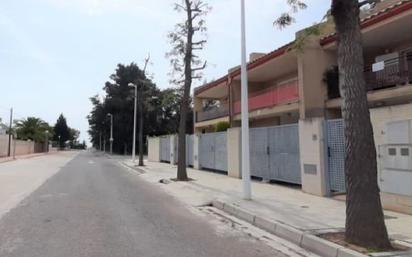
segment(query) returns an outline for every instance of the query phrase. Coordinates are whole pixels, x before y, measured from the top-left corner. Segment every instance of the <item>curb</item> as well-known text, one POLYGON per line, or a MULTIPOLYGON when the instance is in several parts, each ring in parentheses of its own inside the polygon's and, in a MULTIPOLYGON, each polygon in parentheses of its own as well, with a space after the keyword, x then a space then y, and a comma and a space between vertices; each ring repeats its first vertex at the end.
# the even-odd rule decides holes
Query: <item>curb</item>
POLYGON ((34 158, 39 157, 50 155, 57 153, 58 152, 50 152, 46 153, 40 153, 25 155, 19 155, 14 157, 16 158, 10 157, 4 157, 0 158, 0 164, 2 163, 6 163, 19 160, 23 160, 30 159, 34 158))
POLYGON ((412 253, 404 252, 399 252, 395 255, 392 253, 383 253, 368 255, 363 254, 344 247, 316 236, 316 235, 301 231, 289 225, 265 219, 266 218, 259 217, 251 213, 232 204, 228 204, 221 201, 216 200, 212 202, 212 206, 228 213, 240 219, 250 223, 257 227, 289 241, 307 250, 324 257, 360 257, 377 256, 381 257, 398 256, 412 256, 412 253))
POLYGON ((118 162, 125 168, 134 171, 132 172, 139 174, 137 175, 141 175, 145 173, 146 171, 143 169, 139 169, 135 167, 131 166, 127 164, 123 161, 118 162))

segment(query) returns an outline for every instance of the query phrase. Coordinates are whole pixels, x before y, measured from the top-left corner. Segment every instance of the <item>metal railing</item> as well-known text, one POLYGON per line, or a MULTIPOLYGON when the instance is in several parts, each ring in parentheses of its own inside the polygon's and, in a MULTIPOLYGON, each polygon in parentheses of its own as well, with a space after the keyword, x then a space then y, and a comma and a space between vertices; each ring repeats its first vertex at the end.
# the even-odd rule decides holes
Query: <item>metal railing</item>
MULTIPOLYGON (((253 92, 249 94, 249 111, 251 111, 283 104, 288 103, 299 100, 299 96, 298 81, 292 81, 292 82, 285 84, 267 88, 261 91, 253 92)), ((240 113, 241 109, 240 101, 236 101, 234 104, 234 113, 236 114, 240 113)))
MULTIPOLYGON (((388 88, 412 83, 412 53, 396 58, 385 60, 384 69, 377 71, 373 71, 372 68, 373 64, 365 66, 364 73, 365 80, 366 84, 366 90, 370 91, 388 88)), ((335 81, 328 81, 328 95, 329 99, 337 98, 340 97, 339 86, 339 82, 338 75, 336 75, 335 81)))
POLYGON ((229 115, 229 109, 228 105, 220 105, 222 106, 211 108, 213 109, 206 110, 199 112, 196 113, 196 122, 211 120, 227 116, 229 115))
POLYGON ((412 82, 412 54, 408 54, 408 55, 397 58, 390 59, 385 61, 385 67, 381 70, 376 72, 372 71, 372 65, 366 66, 365 71, 366 88, 368 92, 369 91, 391 87, 395 86, 408 84, 412 82))

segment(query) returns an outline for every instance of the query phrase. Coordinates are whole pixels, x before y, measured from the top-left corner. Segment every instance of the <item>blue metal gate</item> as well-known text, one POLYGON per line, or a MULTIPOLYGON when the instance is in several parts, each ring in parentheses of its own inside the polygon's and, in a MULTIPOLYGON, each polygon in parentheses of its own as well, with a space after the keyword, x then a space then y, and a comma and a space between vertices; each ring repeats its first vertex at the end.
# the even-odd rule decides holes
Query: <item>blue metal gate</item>
POLYGON ((164 136, 160 138, 160 161, 165 162, 170 162, 170 136, 164 136))
POLYGON ((194 136, 192 135, 187 135, 186 140, 186 158, 188 165, 193 167, 194 163, 193 157, 194 145, 194 136))
POLYGON ((324 124, 325 124, 327 152, 327 158, 328 176, 330 188, 331 191, 337 193, 346 193, 345 172, 344 166, 345 154, 344 129, 344 123, 342 119, 337 119, 335 120, 326 120, 324 124))
MULTIPOLYGON (((192 166, 194 165, 193 161, 194 137, 193 135, 186 135, 186 162, 187 166, 192 166)), ((178 137, 176 137, 175 140, 175 149, 174 153, 175 157, 175 164, 176 162, 177 164, 179 155, 178 154, 178 137)))
POLYGON ((262 178, 268 180, 270 179, 269 164, 269 148, 268 141, 269 143, 268 134, 268 128, 251 128, 250 131, 250 170, 252 176, 262 178))
POLYGON ((293 125, 288 125, 260 128, 254 128, 250 130, 250 135, 251 175, 257 177, 269 180, 274 180, 297 184, 301 184, 300 152, 299 149, 299 131, 298 124, 291 124, 293 125))
POLYGON ((200 135, 199 156, 199 161, 202 168, 213 170, 223 171, 227 171, 227 132, 219 132, 217 133, 212 133, 204 134, 200 135))

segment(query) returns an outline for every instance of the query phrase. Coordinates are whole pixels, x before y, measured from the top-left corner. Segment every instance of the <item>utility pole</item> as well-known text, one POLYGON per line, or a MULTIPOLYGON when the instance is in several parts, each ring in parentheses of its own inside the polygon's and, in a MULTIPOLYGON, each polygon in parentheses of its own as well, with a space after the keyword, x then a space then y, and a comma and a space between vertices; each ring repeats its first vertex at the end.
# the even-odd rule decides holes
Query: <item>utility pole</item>
POLYGON ((251 191, 250 166, 249 133, 249 117, 248 94, 248 80, 247 71, 246 48, 246 39, 245 16, 245 0, 241 0, 241 58, 242 62, 241 67, 241 123, 242 145, 242 171, 243 193, 243 198, 246 200, 252 200, 251 191))
POLYGON ((49 132, 47 129, 45 132, 45 147, 46 145, 45 150, 45 152, 48 153, 49 151, 49 132))
POLYGON ((15 133, 13 133, 13 159, 17 159, 15 158, 16 152, 16 139, 15 141, 16 137, 15 133))
POLYGON ((106 114, 110 117, 110 153, 112 156, 113 152, 113 140, 114 142, 113 133, 113 115, 110 113, 106 114))
POLYGON ((132 83, 129 83, 128 87, 134 87, 134 112, 133 123, 134 121, 133 129, 132 154, 132 161, 135 162, 136 144, 136 122, 137 116, 136 118, 137 112, 137 85, 132 83))
MULTIPOLYGON (((143 153, 143 110, 144 106, 143 101, 144 101, 143 96, 143 86, 145 81, 142 81, 140 87, 140 97, 139 102, 140 108, 139 108, 140 113, 139 132, 139 166, 144 166, 143 153)), ((146 74, 146 72, 147 66, 150 60, 150 53, 145 60, 145 62, 143 72, 144 77, 146 74)))
POLYGON ((102 134, 100 131, 99 138, 99 150, 102 151, 102 134))
MULTIPOLYGON (((129 83, 128 87, 132 87, 135 89, 134 96, 134 122, 133 131, 132 154, 132 161, 135 162, 136 142, 136 133, 137 105, 137 101, 139 101, 139 162, 138 166, 144 166, 143 155, 143 110, 144 106, 143 102, 144 100, 143 93, 143 89, 144 81, 140 81, 138 82, 140 85, 139 90, 139 94, 138 95, 137 89, 138 85, 133 83, 129 83)), ((143 71, 143 75, 145 75, 147 66, 150 60, 150 53, 145 60, 145 62, 143 71)))
POLYGON ((10 111, 10 115, 9 132, 8 149, 8 157, 12 156, 11 155, 11 149, 12 133, 12 128, 13 112, 13 108, 11 108, 10 111))

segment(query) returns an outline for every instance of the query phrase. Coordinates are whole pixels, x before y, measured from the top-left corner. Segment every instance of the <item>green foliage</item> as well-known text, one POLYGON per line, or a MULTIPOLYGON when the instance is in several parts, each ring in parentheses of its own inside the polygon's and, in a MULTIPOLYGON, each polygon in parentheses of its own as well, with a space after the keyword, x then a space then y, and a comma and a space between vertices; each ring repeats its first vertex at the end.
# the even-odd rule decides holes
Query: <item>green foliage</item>
POLYGON ((295 0, 287 0, 288 5, 292 8, 289 10, 291 11, 282 13, 274 22, 274 25, 278 26, 279 28, 283 28, 290 25, 295 22, 295 19, 292 14, 298 12, 298 10, 307 8, 307 5, 303 2, 305 1, 295 0))
POLYGON ((59 142, 59 145, 61 148, 65 146, 65 142, 66 142, 73 139, 73 131, 68 127, 66 119, 63 115, 64 114, 61 114, 58 119, 55 125, 53 130, 54 132, 53 140, 59 142))
POLYGON ((33 117, 28 117, 28 118, 16 121, 15 124, 15 130, 17 134, 17 138, 21 140, 30 140, 41 143, 45 142, 46 138, 46 131, 50 132, 53 130, 52 129, 49 125, 49 124, 39 118, 33 117))
POLYGON ((230 127, 230 126, 229 122, 221 121, 223 122, 218 122, 215 126, 215 132, 222 132, 227 131, 230 127))
MULTIPOLYGON (((102 144, 105 139, 107 145, 106 149, 108 149, 110 133, 110 121, 107 116, 108 112, 113 114, 113 151, 117 153, 124 153, 125 149, 130 153, 132 148, 134 104, 134 89, 128 86, 129 83, 134 83, 143 90, 144 120, 144 126, 143 137, 177 133, 179 119, 181 95, 179 90, 172 88, 166 89, 162 91, 149 79, 144 75, 142 70, 136 64, 132 63, 128 65, 119 64, 114 73, 110 77, 111 81, 106 82, 104 89, 105 93, 103 97, 97 96, 91 97, 90 100, 93 106, 91 113, 87 116, 90 128, 88 132, 90 136, 92 145, 98 149, 100 145, 100 135, 102 138, 102 144)), ((188 132, 193 131, 192 109, 187 124, 188 132)))

